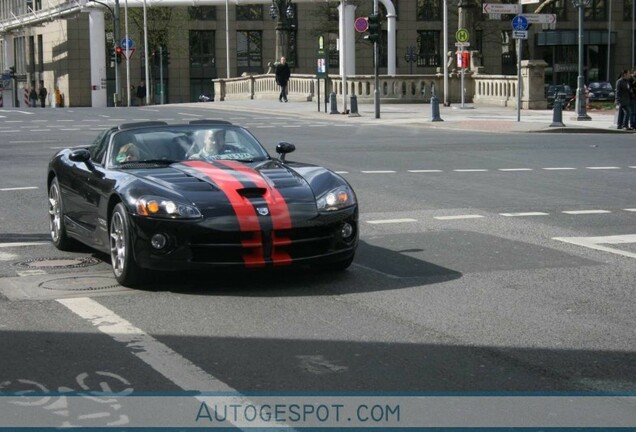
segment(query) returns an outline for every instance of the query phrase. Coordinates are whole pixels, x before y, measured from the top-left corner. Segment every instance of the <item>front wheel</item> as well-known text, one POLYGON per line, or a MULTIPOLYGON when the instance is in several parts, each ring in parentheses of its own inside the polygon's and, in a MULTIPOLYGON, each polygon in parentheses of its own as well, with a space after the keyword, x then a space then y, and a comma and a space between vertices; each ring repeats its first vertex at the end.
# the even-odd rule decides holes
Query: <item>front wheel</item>
POLYGON ((60 250, 67 251, 72 250, 74 245, 74 241, 68 237, 64 220, 64 212, 59 183, 56 176, 52 181, 49 189, 48 200, 48 204, 49 224, 51 239, 55 247, 60 250))
POLYGON ((144 272, 136 263, 132 250, 133 245, 128 214, 123 204, 119 203, 114 208, 111 214, 109 229, 110 247, 110 253, 113 271, 118 282, 124 286, 133 286, 143 282, 144 276, 144 272))

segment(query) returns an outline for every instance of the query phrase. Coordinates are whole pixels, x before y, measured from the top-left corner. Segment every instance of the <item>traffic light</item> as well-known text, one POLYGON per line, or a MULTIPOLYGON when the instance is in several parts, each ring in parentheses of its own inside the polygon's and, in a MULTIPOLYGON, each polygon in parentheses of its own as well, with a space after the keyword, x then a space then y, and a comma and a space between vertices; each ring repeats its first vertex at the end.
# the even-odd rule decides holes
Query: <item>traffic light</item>
POLYGON ((123 56, 122 49, 120 46, 115 47, 116 59, 117 64, 120 64, 122 61, 123 56))
POLYGON ((108 48, 107 46, 107 51, 110 67, 114 67, 114 65, 116 61, 116 56, 115 51, 113 47, 109 46, 108 48))
POLYGON ((378 15, 369 15, 367 18, 368 24, 367 35, 365 35, 365 39, 373 43, 377 43, 380 38, 381 27, 380 18, 378 15))
POLYGON ((164 66, 167 67, 170 63, 170 54, 168 50, 167 49, 163 49, 163 58, 164 66))
POLYGON ((10 76, 11 78, 15 78, 16 69, 15 66, 11 66, 9 69, 10 72, 10 76))

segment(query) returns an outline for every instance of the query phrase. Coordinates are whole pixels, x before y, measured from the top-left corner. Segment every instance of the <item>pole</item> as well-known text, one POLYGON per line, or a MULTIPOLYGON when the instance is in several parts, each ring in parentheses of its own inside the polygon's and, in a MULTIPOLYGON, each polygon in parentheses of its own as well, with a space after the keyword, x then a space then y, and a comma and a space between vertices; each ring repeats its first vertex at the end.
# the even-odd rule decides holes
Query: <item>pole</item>
POLYGON ((230 78, 230 54, 229 31, 229 0, 225 0, 225 5, 226 11, 225 15, 225 19, 226 47, 226 78, 230 78))
MULTIPOLYGON (((119 46, 120 42, 119 19, 119 0, 115 0, 115 5, 113 14, 114 36, 115 44, 115 48, 119 46)), ((120 103, 120 94, 121 82, 119 64, 115 61, 115 104, 117 107, 120 103)))
POLYGON ((611 49, 611 26, 612 4, 612 0, 609 0, 608 20, 607 55, 606 78, 607 81, 610 82, 610 61, 611 55, 610 57, 611 49))
POLYGON ((522 47, 522 40, 517 38, 517 99, 516 97, 517 104, 517 122, 520 122, 521 112, 520 114, 521 108, 521 92, 522 88, 521 75, 521 69, 522 47))
POLYGON ((443 47, 444 51, 442 57, 444 78, 443 79, 444 102, 443 105, 445 106, 449 106, 448 83, 448 60, 447 56, 448 50, 448 25, 447 0, 443 0, 443 47))
POLYGON ((145 73, 146 95, 146 105, 149 105, 152 87, 149 78, 148 48, 147 13, 146 0, 143 0, 143 21, 144 39, 145 73))
MULTIPOLYGON (((127 43, 126 50, 126 88, 127 102, 126 106, 130 107, 131 103, 130 80, 130 61, 129 48, 127 43)), ((125 37, 128 41, 129 38, 128 27, 128 0, 125 0, 125 37)))
POLYGON ((636 0, 632 0, 632 6, 631 21, 632 27, 631 32, 632 36, 631 45, 631 65, 635 65, 635 57, 634 59, 635 53, 635 26, 636 4, 636 0))
MULTIPOLYGON (((380 100, 378 86, 379 88, 379 48, 377 40, 374 44, 374 113, 376 119, 380 118, 380 100)), ((379 9, 378 0, 374 0, 374 15, 378 17, 379 9)))
POLYGON ((584 22, 584 10, 585 6, 583 2, 587 0, 576 0, 578 9, 578 75, 577 84, 576 103, 577 121, 588 120, 592 119, 586 114, 585 91, 585 86, 583 73, 584 67, 584 32, 583 28, 584 22))
POLYGON ((159 47, 160 71, 160 83, 161 87, 160 100, 160 104, 163 105, 164 103, 164 89, 163 68, 163 50, 161 44, 159 47))
POLYGON ((460 87, 461 97, 461 108, 465 108, 465 93, 464 89, 465 83, 465 69, 463 51, 464 53, 464 47, 462 46, 460 50, 461 60, 462 58, 461 71, 460 87))

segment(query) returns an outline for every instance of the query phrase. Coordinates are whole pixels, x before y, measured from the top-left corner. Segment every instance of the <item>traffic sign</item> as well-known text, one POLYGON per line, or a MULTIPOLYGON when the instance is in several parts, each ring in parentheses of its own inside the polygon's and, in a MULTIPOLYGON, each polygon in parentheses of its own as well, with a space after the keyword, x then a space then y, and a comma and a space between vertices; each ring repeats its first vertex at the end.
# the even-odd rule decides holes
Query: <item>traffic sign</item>
POLYGON ((484 3, 482 9, 483 13, 496 14, 519 14, 522 12, 522 8, 520 4, 502 4, 484 3))
POLYGON ((128 50, 124 49, 122 51, 122 55, 125 60, 129 60, 131 58, 135 51, 135 49, 131 49, 129 48, 128 50), (126 54, 128 51, 128 56, 126 56, 126 54))
POLYGON ((536 24, 552 24, 556 23, 557 18, 556 14, 543 14, 527 13, 522 15, 527 19, 527 23, 536 24))
POLYGON ((512 26, 514 30, 527 30, 528 26, 528 20, 522 15, 518 15, 513 18, 512 22, 512 26))
POLYGON ((469 38, 469 33, 467 29, 463 28, 459 28, 456 33, 456 40, 459 42, 468 42, 469 38))
POLYGON ((513 39, 527 39, 528 37, 528 31, 526 30, 514 30, 512 35, 513 39))
POLYGON ((455 45, 457 47, 466 47, 470 46, 470 43, 468 42, 456 42, 455 45))
POLYGON ((361 33, 366 32, 369 26, 368 21, 366 17, 359 17, 355 20, 354 25, 354 27, 356 31, 361 33))
POLYGON ((129 50, 134 47, 133 46, 134 44, 132 39, 128 38, 122 38, 121 43, 121 45, 122 49, 126 50, 128 48, 129 50))

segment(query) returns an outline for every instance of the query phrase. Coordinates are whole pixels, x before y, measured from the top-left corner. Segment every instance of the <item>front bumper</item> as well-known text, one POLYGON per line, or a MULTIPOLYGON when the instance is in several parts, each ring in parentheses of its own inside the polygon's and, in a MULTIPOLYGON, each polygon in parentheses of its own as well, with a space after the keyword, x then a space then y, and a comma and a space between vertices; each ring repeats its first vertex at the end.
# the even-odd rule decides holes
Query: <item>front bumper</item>
POLYGON ((305 264, 320 264, 343 261, 353 256, 358 243, 358 210, 355 206, 350 208, 317 216, 304 221, 294 221, 290 229, 280 230, 241 231, 236 228, 236 223, 225 223, 220 219, 217 224, 207 220, 164 220, 138 216, 132 216, 133 228, 133 253, 139 266, 146 269, 172 271, 205 269, 213 267, 228 268, 259 268, 305 264), (164 234, 168 240, 166 246, 159 251, 151 246, 151 237, 156 234, 164 234), (343 239, 342 230, 345 224, 349 224, 353 229, 351 236, 343 239))

